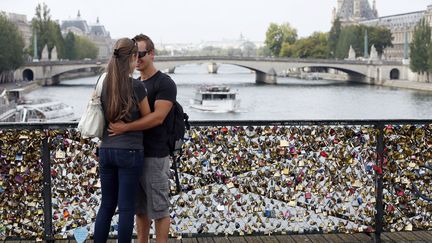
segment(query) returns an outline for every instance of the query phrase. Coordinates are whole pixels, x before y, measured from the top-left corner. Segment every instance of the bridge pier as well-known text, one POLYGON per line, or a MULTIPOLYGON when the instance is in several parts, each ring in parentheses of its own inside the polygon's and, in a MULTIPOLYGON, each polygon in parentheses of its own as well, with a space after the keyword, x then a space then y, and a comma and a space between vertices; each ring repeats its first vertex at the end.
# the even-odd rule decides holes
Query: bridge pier
POLYGON ((51 78, 51 84, 49 85, 56 85, 60 83, 60 76, 58 75, 54 76, 51 78))
POLYGON ((258 71, 255 71, 256 77, 256 83, 259 84, 276 84, 277 82, 277 74, 274 69, 273 69, 266 73, 258 71))
POLYGON ((207 67, 209 75, 210 74, 217 74, 218 68, 219 66, 215 63, 209 63, 207 67))
POLYGON ((53 81, 53 78, 47 77, 45 78, 43 78, 37 79, 37 83, 42 86, 50 86, 56 84, 58 84, 58 80, 56 83, 53 81))

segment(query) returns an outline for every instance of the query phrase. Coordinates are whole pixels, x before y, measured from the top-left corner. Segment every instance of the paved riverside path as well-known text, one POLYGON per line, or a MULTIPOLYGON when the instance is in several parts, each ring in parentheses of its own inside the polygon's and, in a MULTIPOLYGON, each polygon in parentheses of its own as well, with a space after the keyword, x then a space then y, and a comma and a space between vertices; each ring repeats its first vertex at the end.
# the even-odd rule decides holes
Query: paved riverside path
MULTIPOLYGON (((170 238, 168 242, 175 243, 223 243, 227 242, 232 243, 298 243, 305 242, 309 243, 314 242, 320 243, 331 242, 350 242, 354 243, 361 242, 374 242, 374 234, 358 233, 353 234, 309 234, 287 235, 256 236, 230 236, 226 237, 222 236, 210 237, 197 237, 177 239, 170 238)), ((386 232, 381 235, 381 239, 383 243, 392 242, 405 242, 428 243, 432 243, 432 231, 414 231, 410 232, 386 232)), ((76 243, 76 241, 71 239, 69 240, 56 240, 55 243, 76 243)), ((34 242, 25 240, 17 241, 7 240, 3 243, 21 243, 34 242)), ((85 243, 92 243, 94 240, 86 240, 85 243)), ((109 240, 108 243, 116 243, 116 240, 109 240)), ((154 238, 150 242, 155 243, 154 238)))

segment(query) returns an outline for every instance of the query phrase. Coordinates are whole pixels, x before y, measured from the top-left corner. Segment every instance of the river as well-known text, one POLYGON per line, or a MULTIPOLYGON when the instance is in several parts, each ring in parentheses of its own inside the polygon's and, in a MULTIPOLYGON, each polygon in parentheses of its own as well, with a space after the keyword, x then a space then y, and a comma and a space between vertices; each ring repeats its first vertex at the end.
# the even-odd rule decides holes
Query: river
MULTIPOLYGON (((196 64, 177 67, 174 74, 169 74, 176 83, 178 88, 178 101, 183 105, 191 120, 266 120, 331 119, 432 119, 432 93, 428 92, 352 83, 344 81, 314 80, 303 80, 278 77, 278 85, 258 85, 254 82, 256 76, 247 69, 231 65, 221 65, 217 74, 208 74, 206 64, 196 64), (199 111, 189 107, 189 101, 194 95, 195 88, 203 84, 225 84, 238 91, 241 102, 241 111, 234 113, 215 113, 199 111)), ((96 81, 97 77, 89 77, 72 80, 62 81, 60 85, 45 87, 32 91, 26 96, 30 99, 48 97, 73 106, 77 117, 84 111, 91 92, 96 81)))

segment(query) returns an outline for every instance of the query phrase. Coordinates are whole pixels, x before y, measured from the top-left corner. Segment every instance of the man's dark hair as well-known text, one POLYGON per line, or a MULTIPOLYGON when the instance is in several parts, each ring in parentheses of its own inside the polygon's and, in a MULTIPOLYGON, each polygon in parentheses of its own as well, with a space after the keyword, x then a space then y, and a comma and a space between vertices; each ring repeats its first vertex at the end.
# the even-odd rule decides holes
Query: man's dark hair
POLYGON ((155 50, 154 44, 152 40, 147 35, 141 34, 136 35, 133 39, 137 42, 142 41, 144 41, 146 43, 146 47, 147 51, 149 51, 150 52, 155 50))

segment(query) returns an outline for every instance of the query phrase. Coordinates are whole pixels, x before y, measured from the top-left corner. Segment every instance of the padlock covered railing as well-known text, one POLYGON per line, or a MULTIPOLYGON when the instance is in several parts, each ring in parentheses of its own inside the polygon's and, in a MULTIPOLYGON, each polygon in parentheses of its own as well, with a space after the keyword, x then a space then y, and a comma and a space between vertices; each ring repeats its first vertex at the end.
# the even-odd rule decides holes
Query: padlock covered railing
MULTIPOLYGON (((174 180, 171 184, 171 200, 172 236, 210 235, 276 234, 316 232, 320 233, 337 232, 374 232, 378 237, 382 231, 431 229, 432 195, 431 181, 432 177, 431 126, 429 120, 346 120, 342 121, 194 121, 185 141, 179 167, 182 192, 176 193, 174 180)), ((47 239, 72 237, 74 229, 85 226, 92 234, 94 221, 100 199, 100 189, 97 164, 92 152, 98 141, 81 139, 75 129, 76 123, 58 123, 54 124, 0 124, 1 147, 0 176, 0 238, 47 239)), ((111 235, 116 236, 116 219, 114 219, 111 235)))

